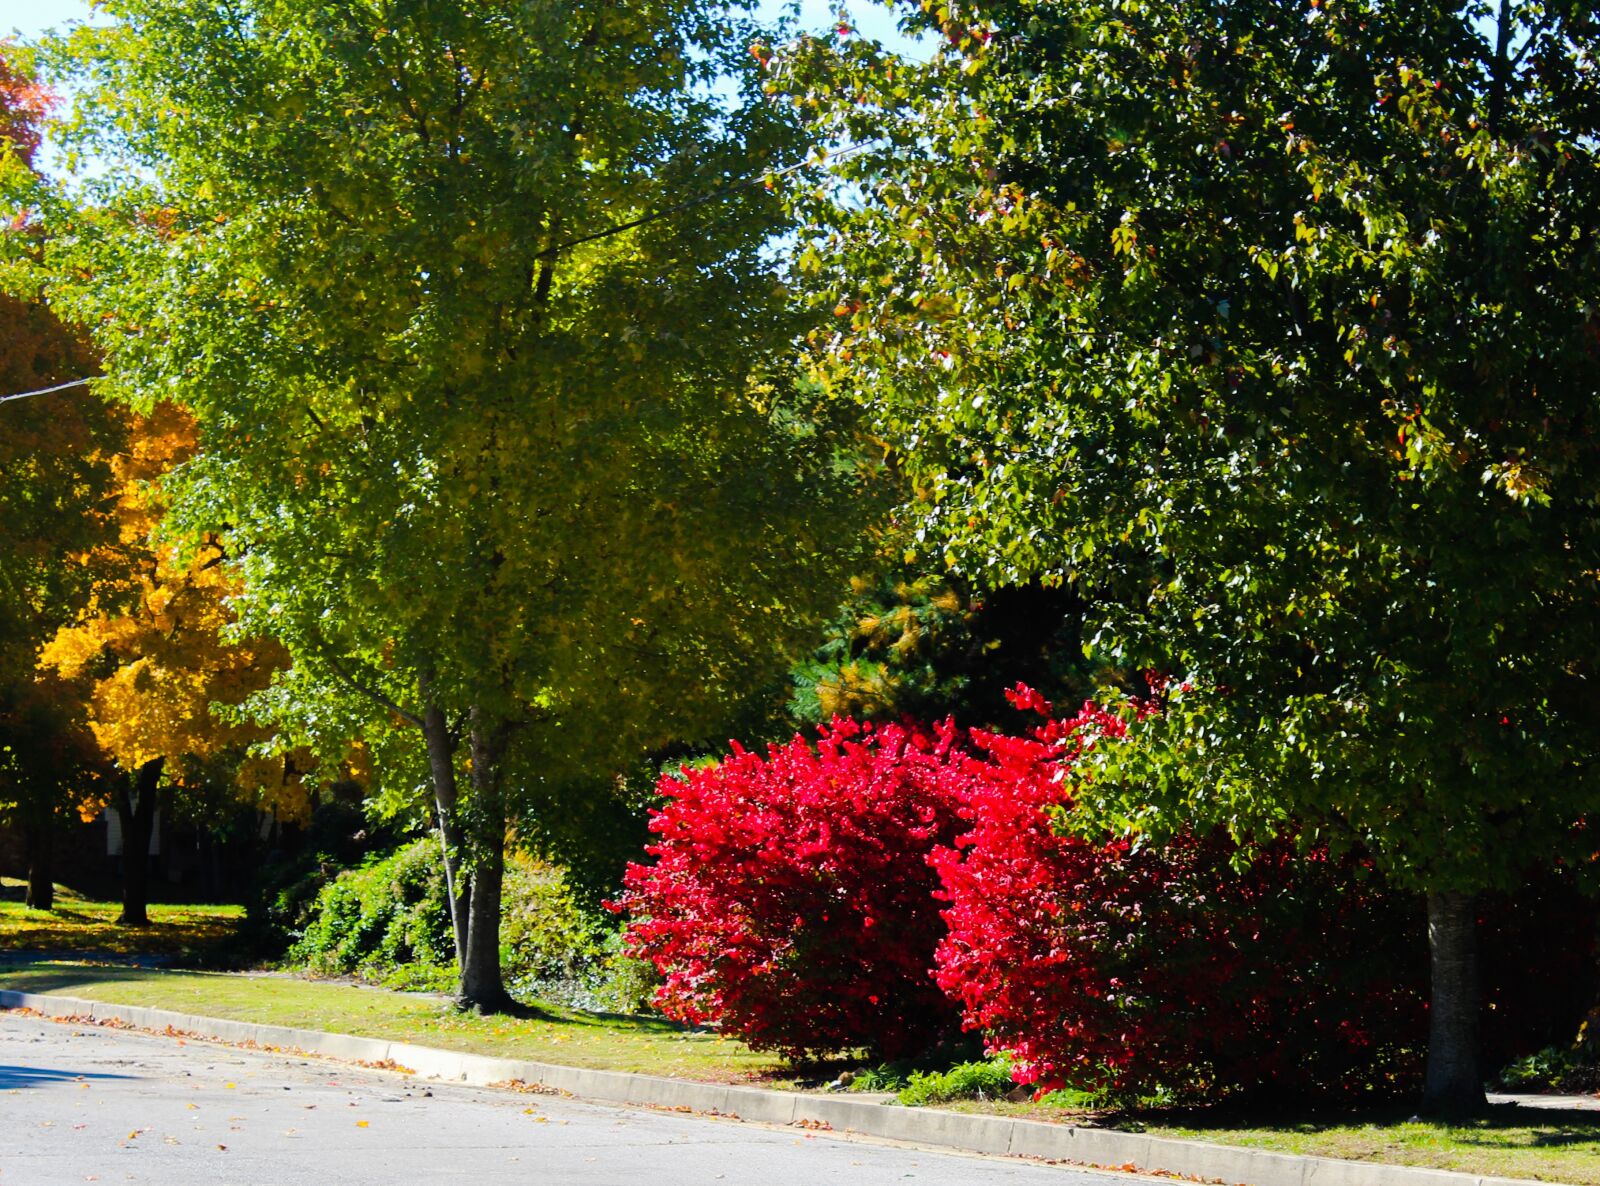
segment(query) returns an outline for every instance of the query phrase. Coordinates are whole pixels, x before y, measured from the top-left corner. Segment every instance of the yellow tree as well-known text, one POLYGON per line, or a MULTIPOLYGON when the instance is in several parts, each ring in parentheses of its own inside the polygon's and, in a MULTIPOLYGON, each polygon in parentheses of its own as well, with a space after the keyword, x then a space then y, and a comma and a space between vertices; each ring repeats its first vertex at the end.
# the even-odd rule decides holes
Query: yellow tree
POLYGON ((212 707, 235 705, 265 686, 285 656, 275 644, 258 640, 229 641, 229 596, 237 589, 226 568, 226 544, 218 536, 176 541, 162 538, 161 476, 193 454, 197 439, 192 418, 173 405, 158 405, 149 416, 135 419, 127 450, 112 459, 117 527, 115 539, 77 555, 76 561, 91 573, 88 598, 75 622, 62 627, 41 651, 38 665, 85 688, 87 723, 101 749, 126 775, 113 781, 108 805, 119 814, 124 841, 124 902, 120 923, 146 924, 148 846, 163 786, 203 781, 220 758, 234 759, 238 785, 260 804, 292 818, 306 810, 303 782, 293 759, 272 761, 247 756, 249 747, 268 736, 260 727, 222 719, 212 707))

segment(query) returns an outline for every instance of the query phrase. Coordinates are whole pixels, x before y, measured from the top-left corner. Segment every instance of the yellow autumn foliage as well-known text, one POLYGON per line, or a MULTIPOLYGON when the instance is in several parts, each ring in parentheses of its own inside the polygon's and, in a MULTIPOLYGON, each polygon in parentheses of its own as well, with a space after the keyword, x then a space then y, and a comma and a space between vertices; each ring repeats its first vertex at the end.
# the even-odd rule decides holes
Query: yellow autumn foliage
MULTIPOLYGON (((130 772, 155 758, 166 758, 166 775, 177 782, 200 777, 203 765, 223 754, 240 754, 269 735, 267 729, 220 720, 211 705, 236 705, 266 685, 287 656, 271 641, 227 642, 222 635, 233 619, 227 600, 237 589, 227 569, 225 543, 213 535, 191 550, 157 541, 156 532, 164 509, 159 478, 193 452, 197 440, 193 420, 179 408, 164 404, 134 424, 127 452, 113 459, 118 540, 74 558, 94 573, 92 598, 76 622, 59 630, 40 652, 39 666, 88 686, 88 724, 103 751, 130 772)), ((235 779, 248 800, 287 819, 303 817, 309 807, 303 772, 309 761, 241 756, 235 779)))

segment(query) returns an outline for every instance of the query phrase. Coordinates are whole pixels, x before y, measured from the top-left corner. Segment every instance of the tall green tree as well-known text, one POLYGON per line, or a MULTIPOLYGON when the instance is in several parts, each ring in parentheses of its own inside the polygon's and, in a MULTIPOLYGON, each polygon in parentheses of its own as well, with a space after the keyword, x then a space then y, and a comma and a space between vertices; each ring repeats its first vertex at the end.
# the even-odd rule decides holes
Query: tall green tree
POLYGON ((171 481, 173 523, 194 534, 221 529, 246 586, 235 604, 240 632, 281 639, 294 666, 254 703, 295 741, 337 750, 359 729, 389 761, 388 793, 402 795, 424 773, 451 859, 463 1002, 500 1008, 499 905, 505 830, 522 808, 676 739, 702 739, 745 688, 764 685, 786 642, 837 595, 827 573, 854 550, 845 520, 857 479, 837 424, 813 411, 773 359, 796 330, 768 245, 784 215, 759 178, 796 158, 791 116, 761 93, 749 47, 757 32, 738 5, 530 0, 110 0, 110 28, 80 31, 45 56, 79 91, 73 133, 115 167, 98 183, 18 195, 73 233, 55 238, 41 275, 54 303, 95 330, 106 359, 105 393, 141 405, 158 393, 190 407, 200 424, 200 453, 171 481))
POLYGON ((990 585, 1037 578, 1074 584, 1090 606, 1086 635, 1099 656, 1173 675, 1172 694, 1124 745, 1105 745, 1078 796, 1104 826, 1160 833, 1199 819, 1254 836, 1300 820, 1307 836, 1365 847, 1393 881, 1426 897, 1434 969, 1426 1107, 1463 1112, 1483 1103, 1475 1043, 1474 895, 1516 881, 1528 865, 1588 858, 1600 779, 1600 514, 1600 313, 1600 23, 1592 4, 1566 0, 1296 0, 969 0, 928 2, 907 22, 944 40, 929 65, 899 62, 860 40, 802 42, 784 64, 787 85, 826 139, 865 145, 839 162, 834 189, 800 195, 814 215, 807 255, 838 327, 815 336, 820 369, 864 401, 912 470, 925 540, 958 570, 990 585))

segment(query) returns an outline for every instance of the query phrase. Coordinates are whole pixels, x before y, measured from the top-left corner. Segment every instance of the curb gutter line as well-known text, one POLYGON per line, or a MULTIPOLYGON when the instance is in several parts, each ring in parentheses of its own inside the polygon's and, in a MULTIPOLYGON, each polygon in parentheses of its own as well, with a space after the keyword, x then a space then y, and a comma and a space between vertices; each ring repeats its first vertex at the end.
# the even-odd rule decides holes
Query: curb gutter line
POLYGON ((248 1046, 294 1050, 372 1066, 404 1068, 423 1078, 487 1087, 514 1083, 564 1093, 585 1100, 727 1116, 755 1122, 821 1128, 924 1145, 1182 1177, 1237 1186, 1529 1186, 1529 1180, 1303 1156, 1020 1119, 965 1114, 926 1108, 905 1108, 845 1098, 696 1082, 634 1073, 597 1070, 447 1051, 407 1043, 190 1015, 171 1011, 0 989, 0 1009, 28 1009, 51 1018, 88 1018, 248 1046))

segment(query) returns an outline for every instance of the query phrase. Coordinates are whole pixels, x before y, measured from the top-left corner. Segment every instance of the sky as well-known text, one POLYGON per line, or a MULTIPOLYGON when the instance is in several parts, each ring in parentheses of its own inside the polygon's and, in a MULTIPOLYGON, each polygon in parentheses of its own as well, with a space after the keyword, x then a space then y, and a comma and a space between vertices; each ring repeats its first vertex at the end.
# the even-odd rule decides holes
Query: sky
MULTIPOLYGON (((94 11, 91 0, 6 0, 0 23, 0 38, 14 35, 24 41, 35 39, 47 31, 64 29, 70 22, 92 22, 103 18, 94 11)), ((910 57, 924 58, 929 56, 924 48, 904 37, 896 28, 896 17, 887 5, 876 0, 850 0, 845 5, 855 27, 862 35, 879 40, 891 49, 910 57)), ((814 30, 830 28, 836 23, 837 0, 800 0, 802 27, 814 30)), ((47 139, 40 162, 47 171, 55 172, 61 164, 55 147, 47 139)), ((760 0, 762 15, 776 17, 785 5, 785 0, 760 0)), ((100 171, 96 162, 84 162, 86 172, 91 175, 100 171)))
POLYGON ((23 39, 31 39, 48 29, 61 27, 71 20, 85 21, 92 16, 88 0, 9 0, 5 7, 6 15, 0 18, 0 35, 16 33, 23 39))
MULTIPOLYGON (((50 28, 60 28, 70 21, 92 19, 90 0, 6 0, 4 17, 0 17, 0 37, 13 32, 29 40, 50 28)), ((870 0, 854 0, 847 4, 857 27, 864 35, 883 41, 886 45, 903 51, 911 46, 896 30, 894 17, 885 6, 870 0)), ((828 0, 801 0, 802 20, 807 27, 819 29, 833 25, 833 4, 828 0)), ((781 5, 773 0, 763 0, 763 9, 770 14, 777 11, 781 5)))

